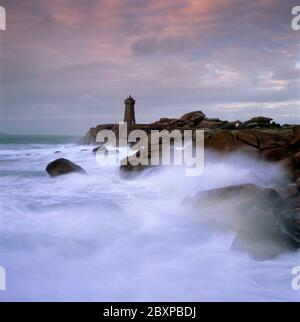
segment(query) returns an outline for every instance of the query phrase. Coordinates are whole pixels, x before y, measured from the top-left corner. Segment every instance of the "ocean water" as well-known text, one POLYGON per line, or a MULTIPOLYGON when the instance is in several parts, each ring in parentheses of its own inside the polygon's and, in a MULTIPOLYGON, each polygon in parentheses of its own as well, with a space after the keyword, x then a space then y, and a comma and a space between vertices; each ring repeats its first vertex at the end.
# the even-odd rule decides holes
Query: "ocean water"
POLYGON ((232 184, 253 182, 267 187, 282 179, 280 169, 237 156, 223 160, 213 159, 206 168, 203 177, 185 177, 182 169, 167 169, 149 174, 145 173, 135 180, 125 180, 120 177, 118 167, 99 167, 91 147, 76 146, 76 138, 66 137, 46 137, 1 137, 0 148, 1 205, 0 226, 0 265, 6 269, 7 291, 0 291, 0 301, 80 301, 229 301, 235 300, 248 301, 300 301, 300 293, 293 290, 291 286, 292 278, 291 271, 294 266, 300 265, 300 252, 286 252, 275 258, 263 261, 254 260, 250 255, 231 250, 231 245, 236 233, 227 229, 221 229, 205 219, 205 207, 196 214, 186 210, 181 200, 200 191, 232 184), (65 157, 82 166, 87 172, 86 176, 75 174, 50 179, 45 171, 46 164, 59 157, 65 157))

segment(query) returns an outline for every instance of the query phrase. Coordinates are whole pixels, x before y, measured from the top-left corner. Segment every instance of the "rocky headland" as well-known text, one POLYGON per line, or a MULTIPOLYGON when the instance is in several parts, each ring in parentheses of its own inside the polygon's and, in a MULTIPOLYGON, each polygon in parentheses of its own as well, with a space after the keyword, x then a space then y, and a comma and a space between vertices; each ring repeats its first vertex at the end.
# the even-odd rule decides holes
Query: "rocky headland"
MULTIPOLYGON (((239 151, 253 158, 273 162, 279 162, 285 169, 290 180, 294 181, 300 177, 300 125, 281 125, 275 122, 270 118, 259 116, 244 122, 238 120, 234 121, 226 121, 215 118, 207 118, 202 111, 196 111, 185 114, 179 118, 162 118, 154 123, 146 124, 135 124, 130 126, 131 130, 139 129, 144 130, 148 135, 153 131, 191 130, 194 132, 199 129, 204 130, 205 136, 204 145, 207 150, 214 151, 223 155, 239 151)), ((118 138, 119 124, 101 124, 90 129, 78 144, 87 145, 96 145, 97 132, 105 129, 112 130, 118 138)), ((128 172, 141 170, 144 167, 128 165, 122 167, 122 170, 128 172)))
MULTIPOLYGON (((283 185, 266 189, 255 185, 248 185, 232 186, 194 194, 194 196, 185 200, 183 203, 195 211, 200 210, 204 203, 224 214, 217 219, 226 217, 225 223, 237 232, 237 236, 232 246, 233 248, 250 252, 257 258, 266 258, 263 245, 272 245, 272 256, 284 249, 298 248, 300 244, 300 125, 281 125, 275 122, 271 118, 259 116, 244 122, 238 121, 226 121, 215 118, 208 118, 201 110, 183 114, 180 118, 164 118, 149 124, 130 124, 130 130, 140 129, 147 132, 149 140, 151 131, 193 130, 193 141, 195 131, 199 129, 204 130, 205 136, 204 141, 205 151, 212 151, 222 157, 232 153, 239 152, 257 160, 276 163, 285 171, 286 179, 283 185), (256 226, 260 229, 252 229, 256 226)), ((78 144, 85 145, 96 145, 97 133, 104 129, 112 130, 118 137, 119 129, 119 124, 102 124, 90 129, 78 144)), ((121 175, 127 178, 143 172, 148 167, 141 165, 133 165, 129 162, 121 167, 121 175)), ((151 159, 151 150, 147 149, 147 153, 142 154, 142 149, 136 152, 146 158, 151 159)), ((95 154, 98 148, 93 148, 95 154)), ((157 151, 161 148, 158 144, 157 151)))

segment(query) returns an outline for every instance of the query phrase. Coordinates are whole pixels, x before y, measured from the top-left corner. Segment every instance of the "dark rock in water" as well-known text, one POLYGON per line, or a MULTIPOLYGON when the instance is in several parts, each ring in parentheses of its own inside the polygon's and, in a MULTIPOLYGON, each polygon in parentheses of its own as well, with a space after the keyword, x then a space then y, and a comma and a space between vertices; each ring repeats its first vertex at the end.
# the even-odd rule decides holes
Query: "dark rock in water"
POLYGON ((55 151, 54 154, 56 154, 63 153, 61 151, 55 151))
POLYGON ((282 231, 294 240, 300 244, 300 208, 290 208, 292 209, 288 209, 282 210, 279 214, 278 219, 279 219, 281 223, 281 227, 282 231))
POLYGON ((294 197, 293 197, 288 200, 291 204, 293 207, 300 208, 300 197, 299 195, 294 197))
POLYGON ((55 160, 50 163, 49 163, 46 169, 46 170, 50 177, 55 177, 71 173, 75 173, 86 174, 86 171, 79 166, 68 160, 63 158, 55 160))
POLYGON ((100 152, 104 153, 108 151, 106 147, 104 146, 106 145, 103 145, 99 146, 93 149, 92 152, 95 154, 99 152, 100 152))
POLYGON ((233 242, 231 246, 232 250, 236 251, 250 254, 255 260, 261 261, 270 259, 274 258, 280 254, 289 251, 296 251, 299 247, 297 243, 287 236, 282 234, 279 230, 270 234, 258 236, 254 234, 249 236, 242 234, 238 233, 233 242))
POLYGON ((292 198, 297 196, 298 194, 298 187, 296 183, 291 183, 293 184, 289 184, 285 187, 284 187, 277 189, 278 192, 283 199, 288 200, 292 198))
POLYGON ((295 215, 293 208, 289 202, 285 200, 273 189, 269 189, 261 188, 252 184, 246 184, 226 187, 198 193, 194 198, 190 198, 183 202, 185 205, 189 205, 193 211, 199 211, 199 215, 205 213, 210 220, 222 226, 226 226, 237 233, 237 237, 232 247, 237 250, 246 251, 252 255, 255 259, 264 259, 271 258, 287 250, 300 246, 300 228, 299 215, 295 215))

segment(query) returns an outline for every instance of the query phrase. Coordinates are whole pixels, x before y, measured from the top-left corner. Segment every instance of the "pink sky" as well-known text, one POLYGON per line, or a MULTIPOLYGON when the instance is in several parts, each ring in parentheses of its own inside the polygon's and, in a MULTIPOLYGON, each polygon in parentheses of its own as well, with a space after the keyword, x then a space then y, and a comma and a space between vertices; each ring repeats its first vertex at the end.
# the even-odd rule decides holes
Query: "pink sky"
POLYGON ((7 9, 7 31, 0 33, 2 93, 1 108, 2 130, 13 133, 83 133, 90 127, 99 123, 116 122, 122 118, 124 98, 131 93, 137 100, 137 120, 141 122, 152 121, 164 116, 178 117, 188 111, 201 110, 209 116, 233 120, 239 119, 244 120, 256 115, 273 116, 277 122, 300 123, 300 33, 291 29, 292 7, 300 3, 296 0, 163 0, 29 0, 23 1, 5 0, 0 3, 7 9))

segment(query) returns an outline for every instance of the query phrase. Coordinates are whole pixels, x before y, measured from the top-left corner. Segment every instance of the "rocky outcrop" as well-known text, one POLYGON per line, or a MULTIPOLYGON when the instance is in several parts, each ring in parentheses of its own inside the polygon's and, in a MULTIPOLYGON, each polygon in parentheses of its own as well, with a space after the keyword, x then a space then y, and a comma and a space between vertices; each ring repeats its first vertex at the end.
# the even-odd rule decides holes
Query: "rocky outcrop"
POLYGON ((46 170, 50 177, 55 177, 71 173, 75 173, 86 174, 85 170, 81 168, 81 167, 66 159, 62 158, 53 161, 47 165, 46 170))
MULTIPOLYGON (((299 127, 290 127, 286 129, 249 129, 233 130, 213 129, 205 130, 205 138, 204 142, 206 151, 213 151, 223 155, 227 155, 234 152, 240 152, 252 158, 272 162, 278 162, 286 171, 287 176, 293 181, 300 177, 300 144, 299 127)), ((144 170, 147 166, 133 166, 130 164, 122 166, 122 171, 126 171, 126 169, 130 172, 144 170)), ((150 160, 151 156, 149 151, 149 155, 141 154, 146 158, 150 160)), ((186 128, 182 128, 180 130, 182 131, 186 128)))
MULTIPOLYGON (((293 180, 300 178, 300 126, 285 126, 281 127, 278 123, 272 122, 272 118, 261 116, 254 117, 244 122, 238 120, 231 122, 221 120, 217 118, 207 118, 205 114, 201 111, 196 111, 187 113, 178 118, 161 118, 156 122, 148 124, 135 124, 131 126, 131 130, 139 129, 145 131, 148 135, 153 131, 161 131, 165 130, 169 131, 178 130, 182 131, 189 130, 195 131, 201 129, 205 131, 205 148, 219 153, 224 155, 238 151, 246 154, 253 158, 259 159, 272 162, 279 162, 286 170, 288 177, 293 180)), ((97 133, 102 130, 112 130, 118 139, 119 128, 118 124, 102 124, 90 129, 83 139, 78 143, 83 144, 96 144, 97 133)), ((124 171, 144 170, 147 166, 131 165, 121 167, 124 171)), ((145 158, 150 158, 148 154, 145 158)))
POLYGON ((299 209, 294 207, 289 201, 289 199, 283 198, 279 192, 274 189, 268 189, 259 187, 252 184, 246 184, 227 187, 201 192, 195 196, 184 201, 184 205, 193 211, 202 215, 219 225, 227 227, 236 232, 236 237, 232 245, 235 250, 244 251, 249 253, 257 259, 264 259, 273 257, 288 249, 297 249, 300 245, 300 226, 299 209))
POLYGON ((206 116, 205 115, 202 111, 197 111, 193 112, 187 113, 180 117, 180 120, 184 121, 186 123, 191 123, 191 125, 193 125, 197 126, 201 121, 205 120, 206 116))
POLYGON ((83 145, 93 145, 97 143, 96 141, 98 132, 99 132, 102 130, 111 130, 113 129, 115 125, 113 124, 102 124, 95 127, 90 128, 88 132, 86 134, 78 143, 78 144, 83 145))
MULTIPOLYGON (((244 122, 238 121, 240 120, 232 121, 221 120, 218 118, 207 118, 205 114, 201 111, 193 111, 185 114, 178 118, 168 118, 164 117, 155 122, 148 124, 133 124, 132 129, 140 129, 149 133, 152 130, 190 129, 218 129, 229 130, 254 129, 277 129, 282 127, 278 124, 273 122, 271 118, 260 116, 251 118, 250 120, 244 122)), ((117 134, 118 132, 118 125, 114 124, 102 124, 91 128, 79 142, 79 144, 85 145, 92 144, 96 144, 96 138, 99 131, 107 129, 112 130, 117 134)))

